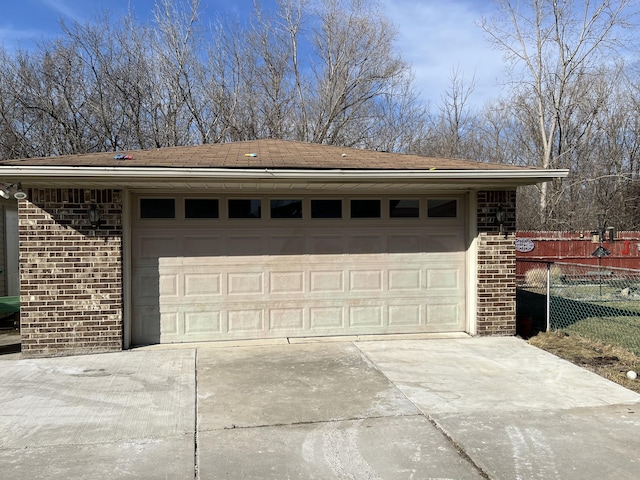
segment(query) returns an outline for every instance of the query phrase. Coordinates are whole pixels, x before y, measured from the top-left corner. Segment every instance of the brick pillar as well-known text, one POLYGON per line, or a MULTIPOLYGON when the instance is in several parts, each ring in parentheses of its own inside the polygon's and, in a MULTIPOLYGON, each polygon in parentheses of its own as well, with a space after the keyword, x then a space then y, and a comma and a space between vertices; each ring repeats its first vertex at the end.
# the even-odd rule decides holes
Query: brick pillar
POLYGON ((514 335, 516 331, 516 287, 515 266, 516 260, 514 244, 515 235, 516 191, 480 191, 477 195, 477 228, 478 232, 477 285, 477 335, 514 335), (508 238, 499 232, 499 225, 495 223, 495 213, 501 205, 507 212, 507 221, 503 226, 508 238))
POLYGON ((122 254, 122 192, 117 190, 50 189, 29 189, 27 199, 19 202, 21 318, 22 352, 28 357, 82 354, 121 350, 123 345, 122 254), (101 213, 102 223, 97 229, 91 229, 86 212, 90 204, 96 204, 101 213))

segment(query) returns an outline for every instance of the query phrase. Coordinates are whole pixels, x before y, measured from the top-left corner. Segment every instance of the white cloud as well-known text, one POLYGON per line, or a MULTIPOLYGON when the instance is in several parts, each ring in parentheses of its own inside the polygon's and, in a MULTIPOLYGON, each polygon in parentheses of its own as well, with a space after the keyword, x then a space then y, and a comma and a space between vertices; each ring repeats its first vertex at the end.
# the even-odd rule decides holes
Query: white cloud
POLYGON ((0 46, 4 47, 9 50, 15 49, 32 45, 34 40, 44 38, 48 35, 44 31, 36 29, 21 29, 10 26, 0 26, 0 46))
POLYGON ((82 21, 83 18, 81 14, 68 3, 71 3, 67 0, 44 0, 44 3, 54 10, 60 15, 76 21, 82 21))
POLYGON ((499 79, 504 72, 504 66, 500 52, 493 49, 477 24, 483 15, 488 15, 491 2, 473 2, 462 0, 383 0, 384 12, 398 29, 398 45, 405 60, 412 64, 418 87, 422 92, 422 97, 433 105, 438 104, 442 96, 449 86, 451 73, 454 68, 468 83, 475 75, 476 87, 470 100, 473 105, 480 106, 487 100, 497 97, 500 91, 499 79))

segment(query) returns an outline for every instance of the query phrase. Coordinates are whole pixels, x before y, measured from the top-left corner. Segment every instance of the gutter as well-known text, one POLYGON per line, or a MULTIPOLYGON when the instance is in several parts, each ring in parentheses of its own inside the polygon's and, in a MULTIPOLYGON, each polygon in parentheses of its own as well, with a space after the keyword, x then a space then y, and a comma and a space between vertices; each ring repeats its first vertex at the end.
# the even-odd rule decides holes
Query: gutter
POLYGON ((568 176, 569 171, 564 169, 470 170, 354 170, 284 169, 204 168, 122 167, 14 166, 0 166, 0 179, 18 179, 22 181, 67 178, 72 179, 135 180, 177 180, 181 179, 206 180, 285 180, 330 181, 351 181, 360 182, 384 180, 388 181, 465 180, 479 181, 486 180, 501 180, 527 184, 549 181, 556 178, 564 178, 568 176))

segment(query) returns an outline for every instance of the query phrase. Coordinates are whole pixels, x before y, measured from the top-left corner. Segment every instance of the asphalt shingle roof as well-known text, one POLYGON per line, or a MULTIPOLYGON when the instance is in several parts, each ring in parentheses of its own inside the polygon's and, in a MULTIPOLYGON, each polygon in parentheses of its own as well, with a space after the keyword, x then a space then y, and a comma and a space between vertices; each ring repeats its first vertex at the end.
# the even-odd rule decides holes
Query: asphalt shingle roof
POLYGON ((442 158, 374 151, 360 149, 272 139, 250 141, 164 148, 149 150, 140 150, 98 153, 1 161, 0 165, 11 166, 23 166, 112 167, 208 168, 277 169, 321 169, 364 170, 503 170, 525 169, 509 165, 484 163, 460 159, 442 158), (131 157, 122 159, 113 158, 117 155, 131 157))

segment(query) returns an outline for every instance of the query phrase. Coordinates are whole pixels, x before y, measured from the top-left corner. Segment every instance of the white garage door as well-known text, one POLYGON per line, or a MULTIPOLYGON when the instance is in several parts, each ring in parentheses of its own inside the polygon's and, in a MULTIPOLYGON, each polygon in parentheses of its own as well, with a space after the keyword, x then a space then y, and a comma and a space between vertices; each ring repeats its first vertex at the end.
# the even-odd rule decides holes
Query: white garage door
POLYGON ((133 198, 132 261, 132 344, 141 344, 283 337, 465 331, 465 211, 462 198, 346 197, 229 197, 192 195, 159 197, 139 195, 133 198))

